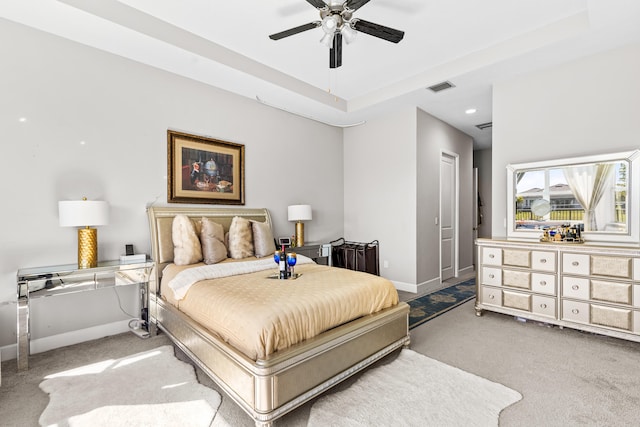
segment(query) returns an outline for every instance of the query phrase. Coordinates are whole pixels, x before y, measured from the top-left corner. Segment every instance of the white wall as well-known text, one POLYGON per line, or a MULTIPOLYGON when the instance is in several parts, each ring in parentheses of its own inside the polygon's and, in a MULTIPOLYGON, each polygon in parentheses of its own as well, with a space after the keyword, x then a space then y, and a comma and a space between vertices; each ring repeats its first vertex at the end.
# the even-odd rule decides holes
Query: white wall
POLYGON ((493 109, 492 238, 502 238, 506 236, 505 220, 506 214, 506 165, 514 163, 632 150, 640 148, 640 44, 634 44, 588 57, 550 69, 526 75, 494 85, 493 109))
POLYGON ((379 248, 381 275, 390 279, 400 288, 416 283, 416 119, 415 108, 407 108, 390 115, 371 120, 361 126, 345 129, 344 134, 344 159, 345 163, 344 176, 344 212, 345 218, 344 231, 346 240, 366 242, 376 239, 381 243, 379 248), (384 268, 384 261, 388 261, 388 268, 384 268))
POLYGON ((440 237, 439 226, 435 222, 435 218, 440 216, 440 167, 442 152, 458 155, 459 201, 458 244, 458 275, 473 271, 473 152, 473 142, 471 137, 423 111, 417 109, 417 205, 418 209, 417 220, 417 284, 419 292, 440 288, 440 237))
MULTIPOLYGON (((149 253, 148 229, 145 208, 147 204, 167 204, 167 128, 244 144, 246 152, 246 207, 267 207, 272 212, 276 236, 291 236, 295 227, 285 219, 288 204, 307 203, 313 206, 313 220, 305 226, 306 241, 327 241, 343 235, 343 166, 342 131, 261 105, 254 101, 10 22, 0 20, 0 58, 0 124, 3 140, 0 144, 0 190, 3 200, 0 258, 0 347, 5 358, 15 355, 16 323, 16 272, 19 268, 76 263, 76 230, 58 227, 57 201, 83 198, 108 200, 111 208, 110 225, 99 228, 99 260, 117 259, 127 243, 133 243, 138 251, 149 253)), ((58 342, 64 344, 74 340, 71 330, 120 323, 126 318, 119 310, 113 289, 39 300, 33 304, 32 337, 36 343, 45 337, 67 335, 58 342)), ((135 310, 134 290, 119 290, 125 309, 135 310)), ((104 334, 104 329, 92 333, 104 334)))

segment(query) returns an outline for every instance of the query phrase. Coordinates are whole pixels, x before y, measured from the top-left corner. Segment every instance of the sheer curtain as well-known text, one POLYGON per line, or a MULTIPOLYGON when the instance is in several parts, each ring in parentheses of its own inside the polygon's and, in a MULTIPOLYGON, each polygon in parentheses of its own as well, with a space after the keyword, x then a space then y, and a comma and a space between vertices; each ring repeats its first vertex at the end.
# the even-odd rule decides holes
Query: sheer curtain
POLYGON ((596 165, 574 166, 563 168, 563 172, 568 183, 576 198, 585 210, 584 218, 583 220, 586 231, 598 231, 597 220, 595 210, 607 189, 609 189, 614 169, 614 164, 594 164, 596 165))

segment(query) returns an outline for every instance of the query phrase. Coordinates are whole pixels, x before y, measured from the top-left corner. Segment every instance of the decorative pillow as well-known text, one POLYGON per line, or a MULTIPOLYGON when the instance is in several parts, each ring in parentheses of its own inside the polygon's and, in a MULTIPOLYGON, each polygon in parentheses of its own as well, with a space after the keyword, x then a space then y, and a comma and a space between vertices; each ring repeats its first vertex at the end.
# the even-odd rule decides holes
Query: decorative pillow
POLYGON ((194 264, 202 260, 202 252, 200 242, 193 223, 186 215, 175 215, 172 225, 172 237, 174 248, 174 263, 177 265, 185 265, 194 264))
POLYGON ((224 231, 223 226, 208 218, 203 217, 201 223, 201 228, 200 239, 202 248, 202 252, 205 264, 215 264, 227 258, 227 248, 224 243, 224 231))
POLYGON ((266 222, 251 221, 252 227, 255 256, 259 258, 265 257, 271 255, 275 252, 275 243, 271 228, 266 222))
POLYGON ((250 257, 254 255, 254 251, 252 231, 251 222, 244 218, 235 216, 232 220, 229 230, 229 239, 228 248, 231 259, 240 259, 250 257))

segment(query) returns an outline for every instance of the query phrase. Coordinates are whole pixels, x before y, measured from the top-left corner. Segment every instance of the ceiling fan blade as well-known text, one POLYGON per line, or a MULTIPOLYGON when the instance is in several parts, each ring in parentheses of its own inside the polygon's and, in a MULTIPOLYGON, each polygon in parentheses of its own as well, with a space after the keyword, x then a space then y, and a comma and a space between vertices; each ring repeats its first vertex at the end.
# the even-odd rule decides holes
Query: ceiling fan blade
POLYGON ((277 33, 270 35, 269 38, 273 40, 279 40, 283 38, 316 28, 322 25, 320 21, 317 21, 309 23, 296 27, 277 33))
POLYGON ((354 11, 358 9, 368 3, 371 0, 347 0, 345 3, 345 7, 346 7, 354 11))
POLYGON ((354 29, 361 32, 386 40, 394 43, 398 43, 402 40, 404 36, 404 32, 402 31, 387 27, 367 21, 359 19, 353 19, 351 22, 354 29))
POLYGON ((333 46, 330 50, 330 68, 339 68, 342 64, 342 35, 339 33, 335 33, 333 41, 333 46))
POLYGON ((327 4, 322 0, 306 0, 307 2, 318 9, 322 9, 327 7, 327 4))

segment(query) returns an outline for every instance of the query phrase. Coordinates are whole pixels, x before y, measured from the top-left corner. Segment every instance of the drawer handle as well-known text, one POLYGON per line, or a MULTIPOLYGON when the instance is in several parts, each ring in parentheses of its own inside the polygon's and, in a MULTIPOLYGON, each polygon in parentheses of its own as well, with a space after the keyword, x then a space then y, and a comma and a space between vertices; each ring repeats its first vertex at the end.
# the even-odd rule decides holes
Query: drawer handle
POLYGON ((543 303, 541 305, 540 303, 540 308, 545 309, 547 308, 547 304, 543 303))
POLYGON ((491 279, 495 278, 494 274, 489 274, 489 278, 491 279))
POLYGON ((579 264, 579 262, 577 261, 573 261, 572 264, 572 266, 578 266, 579 264))
POLYGON ((542 260, 541 258, 539 262, 543 264, 547 262, 547 260, 543 258, 542 260))
POLYGON ((546 286, 547 282, 543 280, 541 282, 540 280, 540 285, 542 286, 546 286))
POLYGON ((495 255, 493 254, 489 254, 489 258, 493 259, 494 257, 495 259, 495 255))
POLYGON ((579 290, 579 285, 574 285, 570 288, 575 291, 579 290))
POLYGON ((490 296, 489 294, 489 299, 493 300, 495 297, 492 293, 490 296))
POLYGON ((579 314, 579 310, 577 308, 573 308, 575 309, 572 309, 572 313, 575 314, 579 314))

